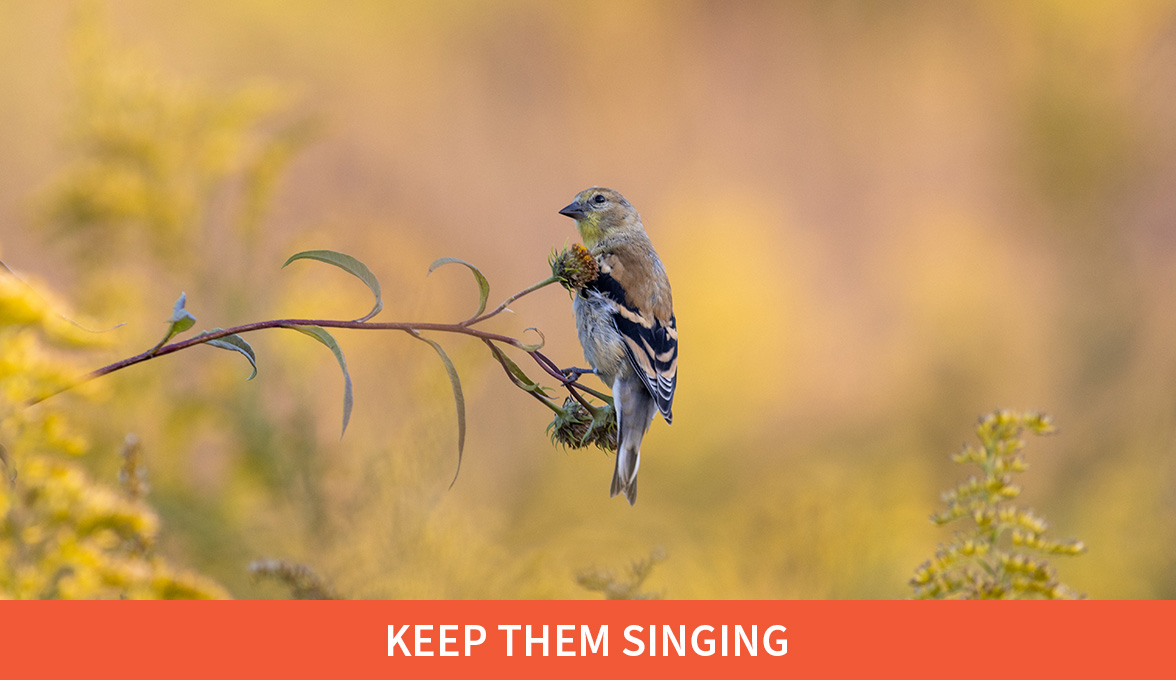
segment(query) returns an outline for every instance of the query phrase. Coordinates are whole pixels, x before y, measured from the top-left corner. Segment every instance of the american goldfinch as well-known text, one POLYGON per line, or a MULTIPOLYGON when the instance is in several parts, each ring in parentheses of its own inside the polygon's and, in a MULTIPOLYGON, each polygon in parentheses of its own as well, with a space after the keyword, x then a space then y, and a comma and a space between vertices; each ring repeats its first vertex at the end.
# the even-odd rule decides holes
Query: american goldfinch
POLYGON ((600 276, 575 291, 574 308, 579 339, 587 360, 599 378, 611 387, 617 419, 618 449, 610 496, 623 493, 631 505, 635 503, 641 441, 658 411, 669 424, 672 420, 671 408, 676 385, 677 333, 668 276, 644 229, 639 214, 621 194, 609 188, 594 187, 579 193, 573 202, 558 212, 574 219, 584 244, 600 264, 600 276))

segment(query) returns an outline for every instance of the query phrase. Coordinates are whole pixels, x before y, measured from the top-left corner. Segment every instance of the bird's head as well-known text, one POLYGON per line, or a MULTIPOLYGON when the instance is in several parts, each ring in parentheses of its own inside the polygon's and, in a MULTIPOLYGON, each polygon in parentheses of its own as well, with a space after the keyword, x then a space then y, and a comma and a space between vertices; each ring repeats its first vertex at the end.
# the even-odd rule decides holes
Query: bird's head
POLYGON ((642 228, 638 213, 620 193, 612 189, 601 187, 593 187, 579 193, 573 202, 558 212, 575 220, 584 244, 590 248, 603 238, 619 231, 642 228))

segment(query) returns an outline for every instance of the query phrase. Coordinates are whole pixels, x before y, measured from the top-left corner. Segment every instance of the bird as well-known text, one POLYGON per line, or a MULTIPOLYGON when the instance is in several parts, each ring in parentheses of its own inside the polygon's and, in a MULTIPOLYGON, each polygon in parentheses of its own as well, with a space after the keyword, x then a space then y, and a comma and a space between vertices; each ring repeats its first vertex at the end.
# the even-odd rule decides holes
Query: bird
POLYGON ((573 304, 579 341, 592 370, 570 369, 579 372, 592 372, 611 388, 617 421, 617 454, 609 497, 624 494, 630 505, 635 505, 642 439, 659 411, 667 424, 672 423, 672 405, 676 387, 678 340, 670 283, 665 269, 648 236, 637 211, 617 190, 594 186, 579 193, 574 201, 558 212, 575 220, 582 242, 599 264, 599 276, 575 290, 573 304))

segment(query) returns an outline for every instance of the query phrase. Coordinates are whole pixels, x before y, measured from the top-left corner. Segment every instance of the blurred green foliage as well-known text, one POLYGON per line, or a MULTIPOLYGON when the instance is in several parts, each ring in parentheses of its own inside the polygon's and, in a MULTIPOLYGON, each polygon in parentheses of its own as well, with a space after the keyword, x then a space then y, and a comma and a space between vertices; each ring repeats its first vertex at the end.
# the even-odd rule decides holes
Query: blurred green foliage
POLYGON ((665 552, 656 548, 648 558, 631 563, 627 577, 619 577, 613 571, 601 568, 594 568, 581 571, 576 576, 577 582, 587 590, 601 593, 605 599, 614 600, 662 599, 661 593, 646 592, 641 589, 657 564, 666 560, 665 552))
POLYGON ((0 482, 0 598, 123 598, 180 599, 228 597, 227 592, 212 580, 179 567, 154 553, 161 523, 156 512, 145 502, 146 485, 137 442, 129 437, 125 448, 122 489, 92 480, 74 460, 93 448, 62 410, 49 407, 25 408, 28 400, 73 381, 78 362, 88 355, 81 351, 97 343, 95 336, 61 316, 56 306, 8 271, 0 271, 0 428, 0 462, 5 477, 0 482))
POLYGON ((296 564, 281 560, 257 560, 250 564, 249 571, 258 579, 273 579, 283 584, 288 588, 293 599, 309 599, 316 600, 339 599, 328 584, 310 568, 304 565, 296 564))
POLYGON ((48 191, 44 201, 44 223, 66 235, 68 241, 87 255, 79 260, 97 267, 133 243, 145 247, 144 255, 172 264, 189 263, 186 271, 194 270, 190 257, 200 239, 208 238, 216 220, 214 201, 228 189, 237 194, 229 225, 246 246, 254 242, 277 182, 293 155, 308 141, 315 126, 305 117, 284 123, 278 116, 289 107, 289 96, 276 87, 258 85, 226 93, 164 75, 114 43, 95 4, 85 4, 71 37, 71 61, 76 87, 66 138, 74 157, 48 191))
POLYGON ((1021 488, 1012 482, 1011 474, 1026 471, 1023 432, 1044 435, 1055 431, 1049 418, 1041 414, 997 411, 982 418, 976 430, 981 446, 966 446, 952 459, 958 463, 979 465, 983 476, 970 476, 942 496, 948 508, 932 516, 934 523, 944 525, 960 520, 971 523, 971 529, 957 531, 951 541, 940 546, 933 559, 918 567, 911 582, 918 599, 1022 599, 1026 598, 1075 599, 1081 597, 1058 581, 1054 568, 1042 556, 1073 556, 1087 551, 1081 540, 1058 541, 1045 537, 1048 525, 1042 517, 1011 502, 1021 494, 1021 488))

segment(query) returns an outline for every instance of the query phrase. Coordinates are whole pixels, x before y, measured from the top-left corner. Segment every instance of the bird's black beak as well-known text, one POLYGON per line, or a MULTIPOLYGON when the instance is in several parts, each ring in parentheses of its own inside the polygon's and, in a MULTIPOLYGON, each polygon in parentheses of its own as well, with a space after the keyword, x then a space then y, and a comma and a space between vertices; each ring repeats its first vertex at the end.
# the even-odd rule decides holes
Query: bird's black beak
POLYGON ((586 214, 582 205, 578 201, 570 204, 559 211, 559 214, 570 217, 577 220, 582 219, 586 214))

